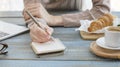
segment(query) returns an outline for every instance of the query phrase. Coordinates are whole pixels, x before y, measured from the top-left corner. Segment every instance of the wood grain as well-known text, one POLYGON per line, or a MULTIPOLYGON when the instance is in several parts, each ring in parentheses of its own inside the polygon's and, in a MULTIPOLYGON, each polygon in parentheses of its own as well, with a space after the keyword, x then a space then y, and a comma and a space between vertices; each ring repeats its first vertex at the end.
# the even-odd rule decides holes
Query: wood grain
POLYGON ((104 34, 102 33, 98 34, 94 33, 89 33, 82 31, 80 31, 80 36, 81 34, 82 39, 87 40, 95 40, 99 38, 104 36, 104 34))
POLYGON ((119 67, 120 65, 120 63, 116 61, 96 61, 98 62, 94 61, 45 61, 31 60, 1 60, 0 63, 0 67, 119 67))
MULTIPOLYGON (((116 60, 107 59, 99 57, 90 52, 90 43, 93 41, 85 40, 81 39, 80 36, 79 32, 76 32, 75 29, 77 28, 72 28, 56 27, 52 27, 56 30, 55 31, 53 34, 54 37, 61 39, 64 44, 67 48, 67 49, 64 53, 60 53, 45 55, 41 55, 39 56, 34 54, 34 52, 32 50, 30 45, 31 41, 29 34, 29 32, 26 32, 22 34, 16 36, 3 41, 1 41, 9 44, 9 48, 8 49, 9 53, 6 55, 0 55, 0 67, 33 67, 120 67, 119 59, 118 61, 116 60)), ((24 26, 25 25, 24 20, 20 11, 20 13, 11 13, 7 12, 9 13, 3 13, 5 14, 0 13, 0 20, 6 21, 7 22, 16 24, 24 26)), ((120 13, 114 13, 119 16, 120 16, 120 13)), ((57 14, 59 13, 55 13, 53 14, 57 14)), ((62 12, 60 13, 65 13, 63 12, 62 12)))
POLYGON ((120 50, 113 50, 102 48, 98 46, 97 46, 96 42, 92 42, 90 47, 92 52, 101 57, 115 59, 120 59, 120 50))

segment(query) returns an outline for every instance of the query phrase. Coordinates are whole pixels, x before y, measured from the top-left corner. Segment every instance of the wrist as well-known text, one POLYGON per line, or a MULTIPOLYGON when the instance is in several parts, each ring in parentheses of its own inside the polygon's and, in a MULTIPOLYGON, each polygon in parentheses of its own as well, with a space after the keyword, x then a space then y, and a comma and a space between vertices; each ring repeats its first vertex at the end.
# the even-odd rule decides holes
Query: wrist
POLYGON ((63 21, 62 16, 54 16, 54 21, 56 24, 56 26, 63 26, 63 21))
POLYGON ((47 21, 49 26, 63 26, 63 21, 62 16, 56 16, 50 15, 49 17, 49 21, 47 21))

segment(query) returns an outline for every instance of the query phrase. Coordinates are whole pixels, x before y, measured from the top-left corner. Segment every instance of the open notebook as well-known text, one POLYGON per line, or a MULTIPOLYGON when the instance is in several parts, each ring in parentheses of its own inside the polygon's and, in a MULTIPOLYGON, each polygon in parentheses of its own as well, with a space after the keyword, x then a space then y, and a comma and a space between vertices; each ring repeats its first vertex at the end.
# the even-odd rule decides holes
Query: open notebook
POLYGON ((37 54, 44 54, 56 52, 64 51, 66 48, 60 40, 56 38, 54 38, 54 39, 45 43, 40 43, 32 42, 31 45, 33 49, 33 51, 37 54))

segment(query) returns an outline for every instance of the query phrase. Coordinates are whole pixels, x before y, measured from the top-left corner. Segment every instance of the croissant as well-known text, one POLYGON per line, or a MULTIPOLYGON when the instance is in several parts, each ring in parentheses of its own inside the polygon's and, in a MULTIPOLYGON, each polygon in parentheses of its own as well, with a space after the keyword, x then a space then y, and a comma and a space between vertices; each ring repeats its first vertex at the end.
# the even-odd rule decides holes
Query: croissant
POLYGON ((112 26, 113 24, 114 17, 110 14, 104 14, 104 15, 91 23, 89 28, 88 29, 89 32, 93 32, 101 29, 108 26, 112 26))

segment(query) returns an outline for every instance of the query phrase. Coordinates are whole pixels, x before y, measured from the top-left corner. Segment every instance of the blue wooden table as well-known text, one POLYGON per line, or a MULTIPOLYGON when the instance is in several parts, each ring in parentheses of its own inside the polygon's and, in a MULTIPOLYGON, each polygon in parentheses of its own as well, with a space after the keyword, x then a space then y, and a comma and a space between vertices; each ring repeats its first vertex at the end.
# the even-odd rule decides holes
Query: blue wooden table
MULTIPOLYGON (((71 28, 57 27, 53 27, 55 30, 53 34, 53 36, 60 39, 64 44, 67 48, 65 52, 58 53, 45 55, 35 55, 30 45, 31 41, 29 34, 29 32, 26 32, 22 34, 16 36, 3 41, 2 42, 9 44, 9 48, 8 49, 9 53, 6 55, 0 55, 0 67, 33 67, 120 67, 120 63, 119 60, 115 60, 107 59, 99 57, 90 52, 89 48, 90 44, 93 41, 85 40, 81 39, 81 38, 78 31, 77 33, 75 30, 77 28, 71 28)), ((24 26, 25 24, 23 23, 25 23, 22 16, 21 16, 19 12, 17 13, 12 12, 8 12, 6 13, 2 13, 2 15, 0 15, 0 20, 1 20, 12 23, 24 26)), ((113 13, 115 14, 119 16, 119 13, 113 13)))

